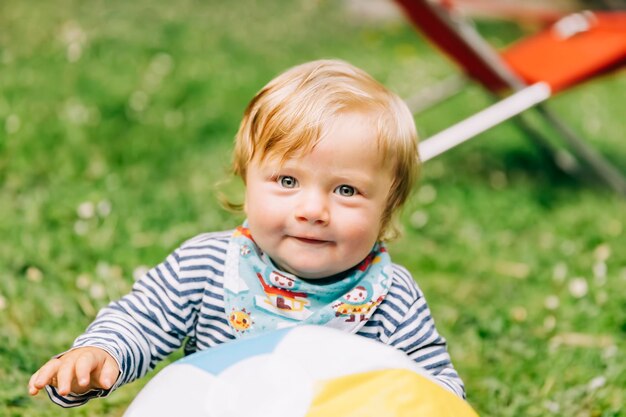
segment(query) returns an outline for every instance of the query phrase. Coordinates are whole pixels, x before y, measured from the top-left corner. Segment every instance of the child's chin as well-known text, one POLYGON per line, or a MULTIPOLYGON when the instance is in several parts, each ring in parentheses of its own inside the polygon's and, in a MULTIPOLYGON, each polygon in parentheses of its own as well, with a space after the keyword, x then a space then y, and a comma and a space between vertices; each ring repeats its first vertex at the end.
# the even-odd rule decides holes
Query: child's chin
POLYGON ((335 274, 334 272, 323 269, 318 266, 308 264, 306 265, 292 265, 289 272, 301 278, 311 280, 322 279, 326 278, 335 274))
POLYGON ((286 272, 288 272, 300 278, 312 280, 332 277, 350 268, 349 264, 344 269, 344 265, 337 264, 335 257, 330 257, 323 253, 312 254, 301 251, 299 256, 294 256, 293 252, 290 256, 279 259, 274 259, 278 266, 286 272), (329 267, 330 264, 334 266, 329 267))
POLYGON ((340 277, 342 272, 345 270, 339 270, 317 269, 312 268, 310 269, 300 269, 300 273, 294 273, 294 275, 306 280, 316 280, 331 279, 335 277, 340 277))

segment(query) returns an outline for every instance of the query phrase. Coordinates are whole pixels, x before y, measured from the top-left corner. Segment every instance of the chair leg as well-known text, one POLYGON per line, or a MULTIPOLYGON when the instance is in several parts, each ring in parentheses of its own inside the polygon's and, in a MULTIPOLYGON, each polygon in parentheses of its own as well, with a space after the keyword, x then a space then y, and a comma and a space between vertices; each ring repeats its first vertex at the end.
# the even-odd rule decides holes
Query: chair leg
POLYGON ((539 150, 545 161, 554 163, 561 171, 570 176, 582 181, 589 180, 588 176, 585 176, 582 167, 576 158, 568 151, 560 148, 551 143, 544 132, 543 132, 527 120, 525 113, 511 119, 519 128, 527 133, 529 138, 539 150))
POLYGON ((566 124, 561 120, 549 109, 544 105, 539 104, 536 108, 541 116, 558 132, 571 151, 581 163, 591 170, 596 177, 618 193, 626 196, 626 179, 622 173, 608 160, 590 146, 566 124))
POLYGON ((455 74, 429 87, 423 89, 405 100, 406 103, 413 115, 415 115, 425 111, 443 102, 460 93, 466 86, 468 82, 467 78, 461 75, 455 74))

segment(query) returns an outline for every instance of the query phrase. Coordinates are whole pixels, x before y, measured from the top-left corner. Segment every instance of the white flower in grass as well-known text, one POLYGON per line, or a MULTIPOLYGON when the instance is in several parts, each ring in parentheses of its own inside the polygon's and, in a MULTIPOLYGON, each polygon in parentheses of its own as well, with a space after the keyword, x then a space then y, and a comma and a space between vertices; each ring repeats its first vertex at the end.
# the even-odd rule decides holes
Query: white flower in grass
POLYGON ((594 276, 599 277, 605 277, 607 273, 607 266, 605 262, 601 261, 596 263, 595 263, 593 267, 594 276))
POLYGON ((79 60, 83 52, 83 48, 87 42, 87 36, 78 23, 70 21, 64 23, 61 29, 61 39, 67 48, 66 53, 67 60, 70 62, 75 62, 79 60))
POLYGON ((568 268, 566 264, 562 262, 561 262, 557 264, 556 264, 553 269, 553 277, 554 281, 559 282, 559 283, 564 282, 567 276, 568 270, 568 268))
POLYGON ((544 301, 544 305, 546 309, 551 310, 555 310, 559 307, 560 303, 560 302, 559 298, 555 295, 549 295, 544 301))
POLYGON ((610 359, 616 357, 616 356, 619 352, 619 350, 616 345, 611 345, 607 347, 603 350, 603 355, 602 355, 604 359, 610 359))
POLYGON ((149 97, 147 93, 143 91, 140 90, 133 92, 129 99, 129 105, 131 109, 137 112, 141 112, 146 109, 149 102, 149 97))
POLYGON ((142 88, 148 92, 153 93, 157 91, 161 87, 163 79, 162 76, 153 72, 146 72, 143 78, 142 88))
POLYGON ((545 409, 552 413, 559 413, 560 411, 560 407, 559 403, 552 401, 547 401, 543 403, 545 409))
POLYGON ((6 118, 5 123, 5 131, 9 134, 13 134, 20 130, 21 124, 21 120, 18 115, 12 114, 6 118))
POLYGON ((611 253, 611 249, 609 245, 605 243, 600 245, 595 248, 594 253, 594 259, 599 262, 604 262, 610 257, 611 253))
POLYGON ((136 282, 138 280, 149 271, 149 269, 148 267, 144 265, 140 265, 133 270, 133 277, 136 282))
POLYGON ((26 276, 29 281, 35 283, 41 282, 43 279, 43 274, 41 270, 36 267, 32 266, 31 266, 27 268, 26 272, 26 276))
POLYGON ((94 203, 90 201, 87 201, 80 204, 79 205, 76 210, 78 215, 81 219, 89 219, 95 216, 95 208, 94 203))
POLYGON ((111 212, 112 210, 112 206, 110 201, 106 200, 102 200, 97 204, 96 208, 98 215, 103 218, 107 217, 111 212))
POLYGON ((49 308, 52 315, 57 318, 62 317, 65 312, 65 304, 61 301, 57 299, 53 300, 49 303, 49 308))
POLYGON ((569 283, 568 288, 571 295, 576 298, 581 298, 587 295, 588 291, 588 285, 586 280, 582 277, 577 277, 572 279, 569 283))
POLYGON ((543 322, 543 326, 546 331, 552 331, 556 326, 556 319, 554 316, 550 315, 545 317, 543 322))
POLYGON ((524 322, 527 318, 527 311, 524 307, 520 306, 516 306, 511 309, 511 316, 515 322, 524 322))
POLYGON ((61 32, 61 39, 67 48, 66 53, 66 57, 69 62, 75 62, 79 60, 82 54, 83 48, 86 44, 87 38, 86 34, 80 26, 80 25, 72 21, 64 22, 61 32))
POLYGON ((602 387, 606 384, 606 377, 603 376, 599 376, 594 378, 588 383, 587 387, 589 391, 595 391, 602 387))
POLYGON ((496 271, 501 274, 507 276, 513 277, 522 280, 527 279, 530 273, 530 269, 529 265, 521 262, 501 261, 497 261, 494 266, 496 271))
POLYGON ((543 403, 543 407, 550 412, 555 414, 561 411, 561 405, 555 401, 546 401, 543 403))
POLYGON ((157 91, 161 87, 164 77, 173 69, 173 60, 170 55, 163 53, 159 53, 153 57, 143 77, 142 87, 147 91, 153 93, 157 91))
POLYGON ((172 69, 174 65, 174 61, 170 55, 166 53, 157 53, 152 59, 149 65, 149 71, 156 74, 163 76, 167 75, 172 69))
POLYGON ((428 220, 428 215, 427 213, 423 211, 417 210, 411 214, 410 221, 409 219, 411 226, 412 226, 416 229, 420 229, 422 228, 427 224, 428 220))
POLYGON ((110 278, 112 269, 110 265, 106 262, 102 261, 99 261, 96 266, 96 275, 101 278, 110 278))
POLYGON ((594 282, 599 286, 604 286, 602 285, 606 284, 607 278, 607 266, 605 262, 601 261, 600 262, 596 262, 593 267, 594 282))
POLYGON ((420 203, 425 205, 434 202, 437 196, 437 192, 435 187, 429 184, 424 184, 418 191, 417 195, 417 199, 420 203))
POLYGON ((102 299, 104 298, 106 294, 106 290, 104 286, 99 283, 95 283, 91 285, 90 290, 90 296, 94 299, 102 299))
POLYGON ((82 54, 82 45, 78 43, 72 43, 68 45, 66 53, 66 57, 68 61, 69 62, 74 63, 72 62, 77 62, 80 58, 82 54))
POLYGON ((89 226, 87 222, 83 220, 79 220, 74 223, 74 231, 77 235, 82 236, 86 235, 87 234, 89 230, 89 226))
POLYGON ((73 21, 68 21, 63 24, 61 31, 61 39, 64 43, 68 45, 72 43, 84 43, 86 40, 86 34, 82 29, 79 24, 73 21))
POLYGON ((609 299, 608 294, 606 291, 599 291, 596 295, 595 300, 597 305, 601 306, 605 304, 608 300, 609 299))
POLYGON ((77 125, 84 125, 89 121, 90 113, 89 109, 77 98, 69 98, 65 103, 61 111, 61 117, 71 123, 77 125))
POLYGON ((88 288, 91 282, 91 277, 87 274, 80 274, 77 278, 75 282, 76 287, 79 289, 84 290, 88 288))

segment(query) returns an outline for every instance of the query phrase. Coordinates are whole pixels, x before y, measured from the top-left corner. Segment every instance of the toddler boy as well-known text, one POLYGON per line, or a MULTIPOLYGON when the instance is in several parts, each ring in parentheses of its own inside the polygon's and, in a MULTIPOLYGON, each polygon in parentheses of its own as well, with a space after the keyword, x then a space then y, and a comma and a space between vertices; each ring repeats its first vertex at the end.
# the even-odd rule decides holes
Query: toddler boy
POLYGON ((103 309, 85 333, 77 338, 71 350, 48 362, 31 377, 28 391, 33 395, 45 387, 53 401, 65 407, 80 405, 146 374, 155 364, 183 344, 186 353, 209 348, 239 338, 300 324, 314 324, 337 328, 388 344, 401 350, 457 395, 464 397, 464 385, 451 364, 444 339, 438 334, 423 295, 407 269, 392 263, 383 242, 395 236, 394 215, 407 199, 419 167, 414 119, 403 101, 361 70, 343 61, 321 60, 294 67, 272 80, 249 102, 236 137, 233 168, 247 186, 243 208, 248 220, 235 230, 203 234, 189 240, 135 283, 131 292, 103 309))

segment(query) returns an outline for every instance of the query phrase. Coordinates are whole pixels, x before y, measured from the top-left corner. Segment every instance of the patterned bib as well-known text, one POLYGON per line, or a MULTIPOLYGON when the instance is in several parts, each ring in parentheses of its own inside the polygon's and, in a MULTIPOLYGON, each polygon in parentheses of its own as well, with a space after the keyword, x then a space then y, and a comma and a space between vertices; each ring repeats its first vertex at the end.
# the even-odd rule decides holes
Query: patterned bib
POLYGON ((226 258, 224 288, 225 286, 225 306, 229 324, 233 329, 237 338, 301 324, 322 325, 356 333, 371 316, 388 292, 392 276, 391 262, 385 246, 381 243, 376 243, 365 259, 356 266, 332 279, 305 280, 277 268, 272 261, 255 243, 246 224, 235 229, 231 239, 226 258))

